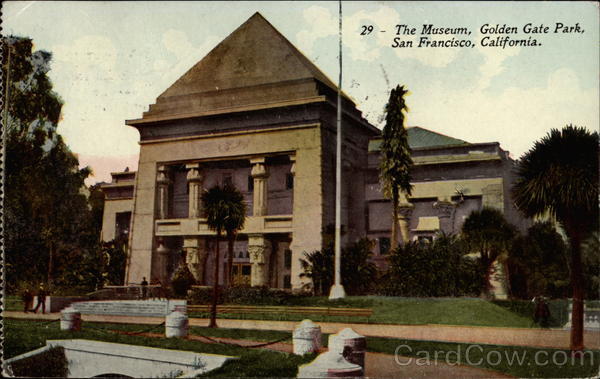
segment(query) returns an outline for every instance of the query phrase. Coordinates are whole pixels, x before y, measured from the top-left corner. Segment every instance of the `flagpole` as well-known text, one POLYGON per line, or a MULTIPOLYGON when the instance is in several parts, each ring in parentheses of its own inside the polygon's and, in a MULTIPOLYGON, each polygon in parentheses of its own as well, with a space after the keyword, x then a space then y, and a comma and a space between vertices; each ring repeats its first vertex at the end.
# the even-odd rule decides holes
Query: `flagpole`
POLYGON ((336 180, 335 225, 335 242, 334 246, 335 254, 335 269, 334 284, 331 289, 329 297, 331 300, 345 297, 344 287, 341 283, 341 192, 342 140, 342 130, 341 126, 342 120, 342 103, 341 99, 342 95, 341 91, 342 85, 342 2, 339 0, 339 74, 337 100, 337 129, 336 133, 337 137, 336 150, 336 180))

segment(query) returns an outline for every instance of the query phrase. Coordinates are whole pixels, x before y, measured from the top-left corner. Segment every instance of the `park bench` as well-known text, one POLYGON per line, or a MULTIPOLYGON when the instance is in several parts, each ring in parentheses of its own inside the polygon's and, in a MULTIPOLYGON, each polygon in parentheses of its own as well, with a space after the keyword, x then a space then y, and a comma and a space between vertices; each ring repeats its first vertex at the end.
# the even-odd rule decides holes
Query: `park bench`
MULTIPOLYGON (((370 317, 372 316, 373 310, 368 308, 354 308, 332 307, 311 307, 289 306, 260 306, 238 305, 217 305, 217 314, 232 314, 244 316, 250 314, 277 315, 281 318, 285 315, 320 315, 328 317, 331 316, 340 316, 349 318, 358 317, 362 317, 366 318, 368 323, 370 317)), ((188 305, 187 309, 189 313, 210 313, 211 305, 188 305)))

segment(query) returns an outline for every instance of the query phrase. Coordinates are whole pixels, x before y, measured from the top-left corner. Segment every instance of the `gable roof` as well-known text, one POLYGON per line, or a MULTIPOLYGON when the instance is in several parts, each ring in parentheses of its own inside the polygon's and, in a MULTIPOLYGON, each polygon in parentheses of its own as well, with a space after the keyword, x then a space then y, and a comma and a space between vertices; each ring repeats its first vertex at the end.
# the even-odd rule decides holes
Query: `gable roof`
POLYGON ((302 79, 313 78, 318 80, 333 89, 337 89, 336 85, 264 18, 260 13, 256 13, 234 31, 158 97, 160 98, 252 86, 302 79))
MULTIPOLYGON (((407 130, 409 147, 412 149, 448 146, 469 145, 469 142, 451 137, 420 127, 408 127, 407 130)), ((369 145, 369 151, 379 151, 382 140, 381 138, 370 140, 369 145)))

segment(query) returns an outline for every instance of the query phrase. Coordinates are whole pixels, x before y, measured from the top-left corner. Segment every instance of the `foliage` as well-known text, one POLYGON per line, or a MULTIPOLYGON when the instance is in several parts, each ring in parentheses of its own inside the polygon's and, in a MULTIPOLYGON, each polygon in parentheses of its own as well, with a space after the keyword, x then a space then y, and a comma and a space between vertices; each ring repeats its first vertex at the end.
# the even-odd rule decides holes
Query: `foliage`
MULTIPOLYGON (((334 250, 330 244, 329 246, 324 249, 307 253, 309 252, 304 252, 305 259, 300 260, 302 271, 299 277, 305 277, 310 279, 312 283, 310 287, 314 295, 322 295, 327 294, 334 280, 334 250)), ((342 280, 345 278, 342 274, 342 280)), ((343 257, 341 261, 343 262, 343 257)))
POLYGON ((409 93, 403 86, 398 85, 391 91, 390 96, 385 108, 386 116, 386 123, 383 129, 382 134, 380 169, 380 175, 385 196, 392 199, 393 205, 392 235, 391 248, 395 248, 397 244, 399 193, 400 191, 410 196, 412 190, 410 170, 413 163, 410 154, 410 150, 408 142, 408 135, 404 125, 405 118, 405 114, 408 110, 404 97, 409 93))
POLYGON ((488 295, 490 288, 490 279, 496 260, 502 260, 506 255, 510 248, 513 239, 517 232, 513 226, 507 222, 502 213, 498 210, 494 208, 484 207, 483 209, 474 211, 467 217, 462 227, 462 237, 465 242, 465 246, 468 251, 479 255, 479 261, 482 272, 484 276, 484 283, 483 292, 488 295))
POLYGON ((483 277, 477 261, 464 255, 464 242, 452 235, 440 234, 431 242, 423 242, 413 241, 395 249, 389 257, 389 269, 379 281, 379 293, 390 296, 406 296, 429 297, 452 296, 470 296, 480 294, 483 282, 483 277))
POLYGON ((179 265, 173 276, 171 280, 171 284, 174 294, 179 297, 184 298, 187 296, 188 291, 195 282, 195 278, 185 263, 179 265))
POLYGON ((529 299, 541 295, 553 298, 560 298, 567 297, 569 293, 567 247, 562 238, 556 231, 552 223, 548 222, 538 222, 528 229, 527 235, 517 237, 514 242, 507 261, 509 270, 510 294, 518 298, 529 299))
MULTIPOLYGON (((5 184, 6 192, 5 202, 6 240, 5 254, 6 260, 7 291, 14 291, 20 281, 39 282, 46 280, 58 286, 70 286, 84 283, 92 287, 94 280, 85 271, 84 262, 94 262, 98 256, 97 234, 94 229, 85 191, 84 180, 90 173, 89 168, 79 169, 78 160, 68 148, 56 130, 62 104, 57 94, 53 92, 51 83, 47 75, 52 54, 42 51, 32 52, 32 42, 29 38, 5 37, 2 41, 4 54, 11 50, 10 65, 6 151, 7 156, 5 184)), ((9 62, 6 55, 3 64, 3 74, 7 73, 9 62)))
POLYGON ((571 330, 571 348, 576 351, 583 349, 583 303, 585 287, 581 245, 591 232, 598 229, 599 219, 598 187, 599 179, 599 136, 597 132, 591 132, 581 127, 568 125, 561 130, 553 129, 533 146, 519 161, 516 180, 512 191, 516 206, 527 216, 548 215, 555 218, 562 226, 568 238, 570 250, 570 276, 573 293, 573 326, 571 330))
MULTIPOLYGON (((265 286, 256 287, 238 286, 232 286, 219 291, 219 295, 218 304, 260 305, 286 305, 292 303, 297 299, 306 297, 307 293, 294 293, 280 289, 269 288, 265 286)), ((211 287, 194 287, 187 298, 190 304, 208 304, 212 299, 211 294, 212 292, 211 287)))
MULTIPOLYGON (((371 255, 372 241, 363 238, 343 249, 341 259, 341 274, 342 284, 346 292, 350 295, 364 294, 369 293, 377 275, 377 269, 370 259, 371 255)), ((332 245, 322 250, 304 254, 305 259, 301 259, 301 265, 304 272, 299 276, 310 278, 312 282, 312 290, 315 295, 322 295, 328 293, 334 279, 334 253, 332 245)))
POLYGON ((586 299, 600 299, 600 233, 596 231, 583 243, 582 247, 584 270, 586 299))
POLYGON ((229 253, 228 271, 229 273, 228 278, 231 278, 231 268, 233 253, 233 239, 237 231, 243 228, 245 219, 246 207, 242 194, 234 187, 228 184, 223 187, 217 185, 204 192, 201 197, 205 215, 209 228, 216 231, 216 236, 213 281, 215 284, 213 287, 213 296, 210 327, 216 327, 216 306, 218 301, 219 265, 219 243, 223 231, 226 231, 229 241, 228 247, 229 253))
POLYGON ((35 355, 24 358, 11 364, 11 372, 17 377, 56 377, 60 378, 67 377, 69 372, 68 365, 63 346, 57 346, 35 355))

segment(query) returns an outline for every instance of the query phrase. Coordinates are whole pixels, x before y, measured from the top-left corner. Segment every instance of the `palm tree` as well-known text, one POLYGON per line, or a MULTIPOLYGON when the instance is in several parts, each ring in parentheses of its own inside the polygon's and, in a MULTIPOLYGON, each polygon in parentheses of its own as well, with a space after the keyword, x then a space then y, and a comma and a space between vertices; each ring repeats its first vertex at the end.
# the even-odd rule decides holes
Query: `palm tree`
MULTIPOLYGON (((216 311, 218 295, 219 269, 219 245, 223 231, 226 231, 229 235, 242 228, 244 223, 245 215, 245 205, 242 194, 234 187, 229 185, 222 187, 217 185, 202 193, 202 201, 208 226, 216 232, 216 241, 213 278, 213 295, 211 311, 211 318, 209 327, 217 327, 216 322, 216 311)), ((230 250, 229 255, 231 260, 233 244, 229 244, 230 250)))
POLYGON ((511 242, 516 234, 515 228, 507 222, 503 215, 499 210, 493 208, 485 207, 478 211, 473 211, 466 219, 462 227, 462 236, 467 245, 470 252, 479 254, 479 262, 481 266, 484 282, 483 295, 487 297, 490 293, 491 286, 490 281, 495 261, 509 250, 511 242))
POLYGON ((581 351, 583 347, 583 318, 584 282, 583 277, 581 243, 591 231, 596 230, 598 226, 598 183, 599 179, 598 150, 599 137, 597 132, 591 132, 581 127, 569 125, 560 130, 554 129, 541 139, 535 142, 534 147, 525 154, 518 163, 517 179, 513 188, 513 192, 516 206, 526 215, 531 217, 539 215, 550 214, 561 224, 568 238, 571 262, 570 275, 573 297, 571 340, 571 351, 581 351))
POLYGON ((393 217, 392 224, 390 249, 395 249, 397 245, 399 199, 400 191, 410 196, 412 191, 411 179, 409 171, 413 163, 410 154, 407 131, 404 126, 405 112, 409 110, 406 105, 404 97, 408 92, 403 86, 398 85, 395 89, 392 89, 388 102, 385 107, 386 117, 386 123, 382 132, 383 140, 381 146, 380 175, 382 181, 384 193, 387 197, 392 199, 393 209, 393 217))

